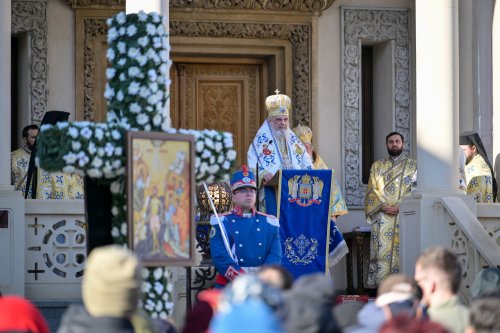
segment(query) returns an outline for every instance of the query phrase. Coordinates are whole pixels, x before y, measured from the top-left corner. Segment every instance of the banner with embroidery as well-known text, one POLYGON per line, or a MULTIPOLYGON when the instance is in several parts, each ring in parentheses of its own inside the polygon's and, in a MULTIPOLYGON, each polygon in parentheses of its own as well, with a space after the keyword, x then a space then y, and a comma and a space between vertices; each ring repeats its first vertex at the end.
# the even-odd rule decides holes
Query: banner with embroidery
POLYGON ((282 265, 290 271, 296 278, 305 274, 320 272, 325 272, 328 265, 330 236, 329 223, 330 195, 333 176, 331 170, 282 170, 278 192, 277 209, 280 222, 280 234, 283 250, 282 265))

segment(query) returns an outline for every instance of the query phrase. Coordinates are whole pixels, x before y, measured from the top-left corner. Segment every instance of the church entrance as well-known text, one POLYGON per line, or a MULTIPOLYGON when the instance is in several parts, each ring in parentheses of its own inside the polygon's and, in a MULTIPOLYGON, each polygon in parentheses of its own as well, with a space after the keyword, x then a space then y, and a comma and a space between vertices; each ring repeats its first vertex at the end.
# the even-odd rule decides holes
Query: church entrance
POLYGON ((264 102, 268 89, 267 85, 269 67, 266 58, 226 58, 204 57, 197 58, 187 57, 172 57, 174 63, 171 70, 172 83, 171 88, 171 112, 172 126, 177 128, 204 129, 212 129, 231 132, 234 136, 235 148, 238 154, 238 164, 246 163, 247 150, 258 129, 266 117, 264 102))

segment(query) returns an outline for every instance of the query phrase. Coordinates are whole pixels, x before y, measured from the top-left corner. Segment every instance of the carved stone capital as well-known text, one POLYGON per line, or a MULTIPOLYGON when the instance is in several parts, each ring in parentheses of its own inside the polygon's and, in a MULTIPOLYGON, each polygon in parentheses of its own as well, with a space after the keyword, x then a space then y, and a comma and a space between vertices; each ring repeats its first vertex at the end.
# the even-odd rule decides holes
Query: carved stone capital
POLYGON ((105 9, 120 7, 125 8, 125 0, 68 0, 68 2, 72 7, 73 9, 82 8, 107 8, 105 9))
POLYGON ((255 10, 282 11, 295 11, 311 13, 321 12, 329 8, 333 4, 334 0, 171 0, 169 4, 170 8, 202 9, 236 9, 240 10, 244 9, 255 10))

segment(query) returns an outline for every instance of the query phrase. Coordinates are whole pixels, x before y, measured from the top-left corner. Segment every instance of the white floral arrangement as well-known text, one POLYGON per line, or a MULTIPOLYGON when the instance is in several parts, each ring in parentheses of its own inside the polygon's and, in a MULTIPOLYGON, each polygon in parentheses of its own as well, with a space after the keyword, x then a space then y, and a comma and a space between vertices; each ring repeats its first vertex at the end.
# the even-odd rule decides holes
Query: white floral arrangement
MULTIPOLYGON (((139 130, 189 134, 195 136, 195 171, 197 184, 227 180, 230 171, 236 160, 236 152, 233 146, 233 137, 231 133, 212 130, 199 131, 170 128, 170 119, 168 112, 169 71, 171 63, 169 56, 169 44, 161 16, 156 13, 147 14, 142 12, 128 15, 120 13, 107 21, 109 26, 107 58, 111 66, 106 72, 108 81, 105 92, 108 110, 108 123, 76 122, 72 123, 66 122, 42 126, 37 141, 37 165, 50 172, 60 172, 72 173, 109 183, 112 196, 112 236, 115 244, 127 244, 127 235, 125 180, 126 163, 125 144, 126 132, 139 130)), ((173 302, 171 272, 166 268, 144 269, 143 300, 143 307, 153 317, 165 318, 172 314, 173 302)))
POLYGON ((167 131, 170 127, 170 118, 168 114, 169 90, 170 83, 169 74, 171 63, 169 56, 170 49, 167 32, 162 17, 156 13, 147 14, 143 12, 128 15, 122 12, 107 20, 109 26, 107 59, 110 65, 106 72, 108 81, 104 95, 107 101, 108 115, 108 122, 121 125, 125 130, 140 129, 147 131, 167 131))

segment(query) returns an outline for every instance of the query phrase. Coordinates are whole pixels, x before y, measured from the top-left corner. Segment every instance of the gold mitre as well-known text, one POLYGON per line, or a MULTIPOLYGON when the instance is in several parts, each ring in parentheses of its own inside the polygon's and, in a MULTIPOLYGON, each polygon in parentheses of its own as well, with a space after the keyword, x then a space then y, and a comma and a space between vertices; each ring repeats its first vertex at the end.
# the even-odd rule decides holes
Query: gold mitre
POLYGON ((293 131, 298 137, 301 141, 303 143, 313 144, 312 143, 312 138, 313 134, 311 129, 308 127, 303 125, 299 125, 293 129, 293 131))
POLYGON ((291 101, 288 96, 283 94, 279 94, 279 90, 275 90, 276 95, 271 95, 267 97, 265 102, 266 106, 266 110, 268 111, 268 117, 279 116, 288 116, 291 108, 291 101))

